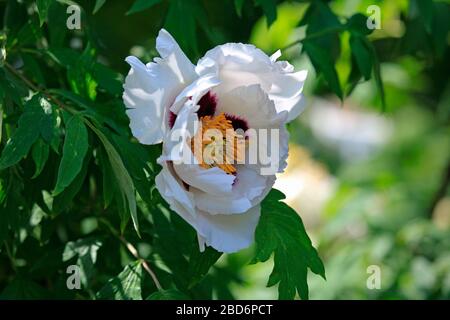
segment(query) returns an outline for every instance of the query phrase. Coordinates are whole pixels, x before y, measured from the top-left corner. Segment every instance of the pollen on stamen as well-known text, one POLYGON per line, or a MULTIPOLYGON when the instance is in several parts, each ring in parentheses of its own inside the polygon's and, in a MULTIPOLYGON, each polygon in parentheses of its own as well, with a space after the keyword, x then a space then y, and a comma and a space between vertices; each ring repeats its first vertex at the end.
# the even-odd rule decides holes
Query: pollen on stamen
POLYGON ((245 156, 244 153, 246 142, 241 136, 234 131, 231 120, 226 119, 224 112, 214 117, 209 116, 201 117, 202 127, 191 141, 191 148, 201 167, 205 168, 218 167, 228 174, 236 175, 236 169, 235 164, 243 162, 245 156), (221 139, 216 141, 214 135, 205 139, 205 132, 211 129, 218 130, 221 134, 221 139), (205 149, 210 149, 212 152, 205 153, 205 149), (228 143, 230 143, 230 147, 228 147, 228 143), (216 150, 218 154, 215 153, 216 150))

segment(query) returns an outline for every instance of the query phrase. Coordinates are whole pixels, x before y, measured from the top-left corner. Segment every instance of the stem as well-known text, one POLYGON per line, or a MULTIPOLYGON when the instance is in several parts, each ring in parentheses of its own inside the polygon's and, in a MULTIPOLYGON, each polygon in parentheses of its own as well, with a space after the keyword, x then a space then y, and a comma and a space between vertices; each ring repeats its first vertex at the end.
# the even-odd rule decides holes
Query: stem
POLYGON ((280 49, 282 51, 289 49, 294 46, 303 42, 306 41, 314 39, 319 38, 326 35, 338 33, 344 30, 345 29, 341 26, 338 26, 326 29, 320 31, 306 36, 305 38, 297 40, 290 44, 280 49))
POLYGON ((152 269, 150 267, 146 259, 145 259, 140 256, 138 251, 134 245, 133 245, 121 235, 113 228, 109 222, 102 218, 98 220, 107 226, 107 227, 115 237, 119 239, 120 241, 127 249, 133 256, 133 257, 142 262, 142 264, 144 268, 150 276, 152 279, 155 285, 159 291, 162 291, 163 289, 156 275, 152 269))
POLYGON ((29 79, 19 72, 12 66, 7 62, 5 62, 5 68, 25 83, 31 90, 42 93, 44 95, 50 100, 54 102, 60 108, 73 114, 76 114, 77 112, 76 110, 66 105, 57 98, 51 95, 48 91, 43 88, 40 88, 31 81, 29 79))

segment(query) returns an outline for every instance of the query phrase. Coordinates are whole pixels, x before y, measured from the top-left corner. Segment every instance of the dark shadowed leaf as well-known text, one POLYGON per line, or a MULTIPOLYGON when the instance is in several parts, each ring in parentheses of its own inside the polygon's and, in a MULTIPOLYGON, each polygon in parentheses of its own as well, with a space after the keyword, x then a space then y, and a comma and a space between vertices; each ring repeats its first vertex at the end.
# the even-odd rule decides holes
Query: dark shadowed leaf
POLYGON ((80 171, 83 164, 83 160, 86 155, 88 148, 88 135, 86 127, 80 117, 76 116, 71 116, 66 124, 66 134, 64 142, 62 159, 59 167, 57 180, 54 192, 54 196, 60 193, 73 181, 80 171))
POLYGON ((35 172, 32 178, 36 178, 42 171, 45 165, 48 158, 49 152, 49 145, 45 143, 42 139, 38 139, 36 143, 33 145, 32 150, 32 155, 35 165, 35 172))
POLYGON ((31 147, 40 135, 46 140, 52 136, 53 132, 53 123, 52 108, 49 102, 38 95, 36 95, 25 104, 25 111, 20 118, 18 123, 18 127, 6 145, 0 158, 0 170, 4 169, 15 164, 28 154, 31 147))
POLYGON ((342 100, 343 96, 341 87, 337 73, 332 59, 329 52, 325 49, 314 42, 309 41, 305 41, 304 44, 303 49, 308 55, 315 69, 321 73, 324 77, 333 92, 342 100))

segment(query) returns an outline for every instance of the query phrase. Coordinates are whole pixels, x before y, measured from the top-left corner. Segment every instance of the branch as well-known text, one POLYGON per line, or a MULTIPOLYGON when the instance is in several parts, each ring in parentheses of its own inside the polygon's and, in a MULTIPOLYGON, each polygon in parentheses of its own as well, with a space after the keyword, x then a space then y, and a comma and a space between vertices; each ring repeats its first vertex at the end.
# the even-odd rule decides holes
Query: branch
POLYGON ((98 220, 107 226, 107 227, 115 237, 119 239, 121 242, 127 249, 137 260, 141 261, 144 268, 150 276, 152 279, 155 285, 159 291, 162 291, 163 289, 156 275, 152 269, 150 267, 146 259, 142 258, 139 254, 138 250, 127 240, 115 230, 107 220, 101 218, 98 220))
POLYGON ((280 49, 282 51, 289 49, 294 46, 303 42, 314 39, 319 38, 323 36, 338 33, 346 29, 341 25, 338 26, 322 30, 318 32, 308 35, 302 39, 297 40, 290 44, 280 49))
POLYGON ((9 71, 22 81, 33 91, 42 93, 48 99, 54 102, 60 108, 73 114, 77 113, 77 111, 70 107, 66 105, 57 98, 51 95, 45 88, 41 88, 36 85, 30 80, 11 65, 7 62, 5 62, 5 66, 8 71, 9 71))

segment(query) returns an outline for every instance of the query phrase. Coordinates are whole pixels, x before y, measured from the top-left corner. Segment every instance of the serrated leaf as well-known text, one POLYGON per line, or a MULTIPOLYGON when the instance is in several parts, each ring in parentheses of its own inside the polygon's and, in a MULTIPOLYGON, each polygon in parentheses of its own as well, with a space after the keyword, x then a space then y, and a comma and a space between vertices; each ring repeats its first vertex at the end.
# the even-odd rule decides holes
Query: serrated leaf
POLYGON ((280 191, 273 189, 262 203, 261 208, 261 217, 255 233, 256 247, 256 252, 252 263, 267 261, 274 252, 274 267, 268 282, 268 286, 272 286, 278 283, 279 299, 293 299, 297 291, 302 299, 308 299, 309 291, 308 293, 307 276, 308 268, 313 272, 320 275, 325 279, 325 272, 323 264, 309 238, 299 215, 285 203, 280 201, 286 198, 280 191))
POLYGON ((96 0, 96 2, 93 10, 93 14, 96 14, 106 2, 106 0, 96 0))
POLYGON ((45 21, 46 21, 48 13, 49 8, 53 0, 37 0, 36 2, 38 10, 40 25, 42 26, 45 21))
POLYGON ((49 145, 42 140, 43 139, 38 139, 36 143, 33 145, 32 150, 32 157, 34 161, 35 165, 35 172, 33 176, 32 175, 32 179, 36 178, 42 171, 45 165, 49 155, 49 145))
POLYGON ((163 0, 136 0, 133 4, 132 6, 126 14, 129 15, 135 13, 140 12, 144 10, 148 9, 157 4, 161 2, 163 0))
POLYGON ((96 295, 97 299, 118 300, 142 300, 141 286, 142 272, 143 270, 141 261, 136 261, 126 266, 124 270, 120 274, 113 278, 108 281, 108 282, 96 295))
POLYGON ((58 172, 58 177, 53 195, 57 195, 63 191, 73 181, 80 171, 83 164, 83 160, 86 155, 88 148, 88 135, 86 127, 80 117, 76 116, 71 116, 66 125, 66 132, 63 149, 63 153, 58 172))
POLYGON ((84 239, 80 239, 74 242, 68 242, 65 247, 63 253, 63 261, 68 261, 73 258, 77 257, 76 265, 81 269, 79 274, 81 283, 86 287, 88 286, 89 282, 92 277, 94 273, 94 265, 97 259, 97 253, 101 246, 102 246, 102 242, 98 239, 94 238, 88 238, 84 239))
POLYGON ((15 164, 28 154, 31 147, 40 135, 46 140, 52 136, 53 132, 53 117, 51 113, 51 105, 44 99, 38 95, 34 95, 30 100, 26 102, 24 112, 19 119, 18 127, 6 145, 0 158, 0 171, 15 164))
POLYGON ((189 298, 184 294, 177 290, 173 289, 169 289, 167 290, 163 290, 155 292, 150 295, 145 299, 147 300, 188 300, 189 298))

